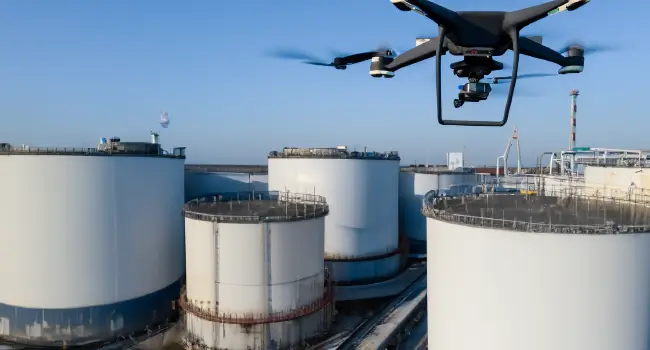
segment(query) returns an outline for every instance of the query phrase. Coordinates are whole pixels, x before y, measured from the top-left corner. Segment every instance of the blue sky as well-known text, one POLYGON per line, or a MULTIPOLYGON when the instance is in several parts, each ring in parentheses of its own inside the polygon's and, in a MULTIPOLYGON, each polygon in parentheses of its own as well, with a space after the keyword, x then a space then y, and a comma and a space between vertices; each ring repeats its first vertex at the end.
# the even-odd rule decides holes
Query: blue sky
MULTIPOLYGON (((588 55, 583 74, 520 81, 509 124, 503 128, 443 127, 436 122, 433 59, 400 70, 392 80, 370 78, 366 62, 342 71, 268 58, 262 53, 275 47, 294 47, 329 59, 328 51, 355 52, 390 44, 401 50, 414 46, 416 37, 436 34, 435 24, 416 14, 397 11, 388 0, 180 1, 155 0, 67 1, 2 0, 0 6, 0 140, 37 146, 94 146, 100 138, 115 135, 130 140, 147 139, 149 130, 157 130, 160 110, 167 110, 172 123, 160 136, 165 147, 188 146, 188 162, 233 163, 263 163, 269 151, 287 146, 330 146, 342 144, 379 150, 399 150, 404 162, 443 162, 445 152, 465 150, 469 163, 491 165, 502 152, 513 126, 518 125, 524 162, 530 164, 540 152, 568 147, 570 90, 579 88, 578 145, 597 147, 647 148, 650 123, 645 93, 650 40, 635 40, 633 35, 648 34, 650 2, 639 0, 613 1, 595 0, 577 11, 557 14, 528 27, 524 33, 545 35, 544 44, 558 48, 571 39, 619 46, 623 51, 588 55), (614 12, 622 17, 607 17, 614 12)), ((444 107, 448 118, 500 118, 505 100, 500 96, 456 110, 451 105, 457 86, 462 82, 447 69, 443 71, 444 107)), ((438 3, 454 10, 512 10, 538 4, 540 0, 442 1, 438 3)), ((523 57, 519 73, 556 73, 558 66, 523 57)), ((448 55, 443 62, 443 68, 454 62, 448 55)), ((513 56, 505 55, 502 62, 510 63, 513 56)))

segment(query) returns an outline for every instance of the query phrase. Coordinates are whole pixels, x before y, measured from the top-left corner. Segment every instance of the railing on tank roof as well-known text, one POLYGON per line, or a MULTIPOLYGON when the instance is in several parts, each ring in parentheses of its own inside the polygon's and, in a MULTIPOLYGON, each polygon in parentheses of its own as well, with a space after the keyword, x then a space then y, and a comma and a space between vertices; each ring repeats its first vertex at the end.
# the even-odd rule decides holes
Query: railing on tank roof
MULTIPOLYGON (((489 188, 495 188, 519 190, 525 190, 541 192, 547 189, 550 191, 556 192, 570 188, 574 191, 588 195, 608 196, 618 198, 627 198, 633 201, 641 201, 646 199, 650 199, 650 189, 639 188, 633 185, 627 186, 615 186, 604 184, 587 184, 583 176, 573 176, 569 177, 563 176, 536 175, 531 177, 530 181, 510 182, 501 180, 497 182, 491 181, 483 182, 482 186, 489 188)), ((483 192, 500 192, 498 191, 488 190, 483 192)))
POLYGON ((110 150, 112 149, 101 150, 97 148, 71 147, 33 147, 28 147, 0 148, 0 155, 76 155, 99 156, 126 155, 132 155, 158 157, 179 158, 185 158, 185 154, 179 154, 169 153, 168 151, 161 149, 161 153, 149 153, 138 150, 122 149, 124 150, 110 150))
POLYGON ((326 201, 325 197, 313 194, 296 193, 289 191, 240 191, 238 192, 225 192, 197 198, 186 202, 182 211, 184 216, 190 218, 205 221, 235 222, 248 221, 253 222, 288 221, 299 220, 324 216, 329 212, 329 207, 326 201), (237 215, 215 214, 199 212, 192 210, 200 206, 211 203, 232 203, 242 201, 276 201, 285 205, 285 215, 237 215))
MULTIPOLYGON (((430 191, 423 197, 421 212, 424 216, 444 221, 453 222, 464 225, 529 232, 550 233, 597 234, 650 233, 650 222, 640 225, 633 225, 603 224, 599 225, 579 224, 572 225, 566 224, 543 223, 517 220, 507 220, 503 218, 450 213, 445 210, 448 201, 457 200, 461 198, 476 199, 481 196, 500 195, 528 195, 532 194, 509 193, 502 193, 491 191, 488 187, 488 191, 476 192, 472 194, 463 194, 456 196, 441 195, 436 191, 430 191)), ((650 220, 650 195, 632 190, 628 191, 621 191, 614 189, 603 190, 605 189, 586 186, 550 186, 537 193, 533 194, 549 197, 582 199, 618 206, 624 205, 637 206, 644 210, 644 218, 650 220)))
POLYGON ((650 167, 650 161, 648 151, 632 151, 635 153, 629 154, 621 153, 617 154, 613 154, 604 157, 600 156, 588 158, 586 157, 575 158, 574 163, 585 165, 593 166, 606 167, 610 166, 617 167, 650 167))
POLYGON ((323 158, 346 159, 367 159, 390 160, 400 160, 399 153, 396 151, 381 152, 369 151, 348 151, 347 149, 329 148, 285 148, 281 151, 273 151, 269 153, 269 158, 323 158))

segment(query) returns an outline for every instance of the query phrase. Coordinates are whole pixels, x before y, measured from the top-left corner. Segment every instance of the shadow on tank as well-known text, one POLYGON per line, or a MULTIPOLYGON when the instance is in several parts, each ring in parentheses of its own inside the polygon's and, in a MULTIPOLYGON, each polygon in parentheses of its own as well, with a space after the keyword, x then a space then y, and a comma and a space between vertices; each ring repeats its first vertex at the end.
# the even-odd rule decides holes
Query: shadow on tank
POLYGON ((267 175, 263 174, 233 173, 224 173, 208 172, 204 173, 198 172, 191 172, 185 171, 185 200, 188 201, 192 199, 209 195, 214 193, 233 192, 268 191, 267 175))

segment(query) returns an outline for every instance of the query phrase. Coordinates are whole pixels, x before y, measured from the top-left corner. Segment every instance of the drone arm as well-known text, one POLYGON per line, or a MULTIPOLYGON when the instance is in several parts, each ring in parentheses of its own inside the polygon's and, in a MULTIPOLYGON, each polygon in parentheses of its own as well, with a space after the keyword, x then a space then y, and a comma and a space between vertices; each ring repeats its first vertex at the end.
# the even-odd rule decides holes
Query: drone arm
POLYGON ((567 58, 556 51, 529 38, 523 37, 519 37, 518 40, 519 52, 524 55, 543 60, 555 63, 561 66, 565 66, 567 58))
POLYGON ((368 60, 372 59, 373 57, 378 55, 378 51, 368 51, 370 52, 365 52, 338 58, 340 59, 341 64, 346 65, 359 63, 368 60))
POLYGON ((507 12, 503 21, 503 28, 506 30, 512 28, 519 30, 546 17, 554 11, 570 2, 570 0, 553 0, 539 5, 533 6, 516 11, 507 12))
POLYGON ((433 21, 440 25, 451 29, 459 27, 462 20, 460 16, 455 12, 428 0, 391 0, 395 6, 401 9, 404 8, 408 8, 412 11, 420 12, 433 21), (417 6, 417 9, 413 8, 417 6), (418 8, 421 11, 417 11, 418 8))
POLYGON ((404 67, 417 63, 435 56, 438 49, 439 39, 437 38, 431 38, 430 40, 407 51, 396 57, 392 62, 385 66, 385 69, 389 71, 395 71, 404 67))

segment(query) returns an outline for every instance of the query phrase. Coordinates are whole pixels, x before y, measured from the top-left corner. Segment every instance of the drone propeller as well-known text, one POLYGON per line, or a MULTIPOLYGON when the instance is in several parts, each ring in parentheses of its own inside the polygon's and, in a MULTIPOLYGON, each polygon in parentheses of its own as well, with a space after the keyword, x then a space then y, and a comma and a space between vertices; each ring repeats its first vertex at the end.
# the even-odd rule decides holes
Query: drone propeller
POLYGON ((315 65, 322 66, 334 66, 334 62, 327 62, 323 60, 308 54, 299 51, 286 49, 279 49, 269 53, 269 56, 282 59, 298 60, 305 64, 315 65))
POLYGON ((611 46, 601 45, 585 45, 582 43, 575 41, 567 44, 561 47, 562 48, 556 51, 563 54, 573 47, 577 47, 583 50, 585 55, 595 53, 613 51, 617 49, 611 46))
MULTIPOLYGON (((533 73, 529 74, 525 74, 517 75, 517 79, 535 78, 542 77, 555 76, 558 74, 550 74, 536 73, 533 73)), ((487 80, 492 84, 500 84, 504 83, 503 80, 511 80, 513 76, 508 76, 504 77, 490 77, 484 78, 487 80)))
POLYGON ((269 56, 276 58, 298 60, 306 64, 321 66, 330 66, 335 67, 338 69, 345 69, 347 65, 359 63, 368 60, 377 55, 396 56, 396 51, 386 47, 380 47, 379 49, 353 54, 349 54, 337 53, 337 55, 332 61, 328 62, 300 51, 288 49, 279 49, 269 53, 269 56))

